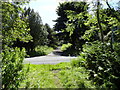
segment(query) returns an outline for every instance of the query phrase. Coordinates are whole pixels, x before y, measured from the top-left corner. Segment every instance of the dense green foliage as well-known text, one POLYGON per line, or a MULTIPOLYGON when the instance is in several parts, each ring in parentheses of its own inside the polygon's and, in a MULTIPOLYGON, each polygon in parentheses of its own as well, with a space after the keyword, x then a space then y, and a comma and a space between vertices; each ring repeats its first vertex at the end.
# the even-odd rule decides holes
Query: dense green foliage
POLYGON ((21 15, 24 11, 21 7, 21 5, 25 4, 25 2, 7 2, 2 2, 2 36, 2 48, 3 46, 2 55, 2 88, 6 90, 10 88, 15 89, 17 89, 19 87, 20 83, 24 78, 25 77, 23 67, 23 63, 22 63, 24 59, 25 55, 25 49, 20 48, 22 49, 21 50, 18 48, 11 48, 11 47, 16 40, 19 39, 21 41, 27 42, 31 39, 32 39, 31 35, 29 33, 30 29, 26 27, 28 27, 28 23, 26 23, 26 18, 22 18, 21 15))
MULTIPOLYGON (((115 8, 111 8, 108 1, 106 0, 105 3, 107 4, 108 8, 106 9, 102 8, 102 3, 98 0, 95 3, 95 7, 97 8, 94 8, 92 14, 88 13, 87 10, 88 8, 87 3, 85 6, 84 2, 69 2, 61 3, 57 10, 58 18, 56 21, 55 30, 59 31, 58 35, 60 39, 62 35, 62 37, 65 42, 63 43, 71 43, 74 48, 75 51, 79 50, 80 55, 78 59, 73 61, 72 62, 72 66, 79 67, 84 66, 90 72, 89 75, 89 79, 93 80, 94 84, 98 85, 98 87, 109 88, 119 88, 120 79, 120 75, 119 71, 120 65, 119 45, 120 33, 120 23, 119 18, 120 14, 119 9, 119 7, 117 11, 115 8), (76 9, 78 4, 79 3, 79 8, 80 12, 75 11, 74 6, 75 4, 76 8, 75 6, 76 9), (80 8, 82 8, 82 10, 81 10, 80 8), (72 9, 70 8, 73 7, 72 9), (81 54, 80 52, 81 50, 81 54)), ((73 52, 73 50, 69 48, 67 49, 69 52, 73 52)), ((62 49, 64 45, 65 46, 64 44, 62 47, 62 49)))
POLYGON ((29 33, 30 29, 27 29, 28 23, 24 22, 26 21, 25 17, 23 20, 20 15, 21 15, 22 11, 23 12, 25 11, 20 7, 19 2, 17 5, 16 3, 2 2, 2 32, 3 38, 2 36, 3 42, 2 40, 3 47, 3 49, 5 45, 11 46, 13 43, 13 41, 16 41, 16 39, 20 39, 18 40, 26 42, 32 38, 29 33))
POLYGON ((115 43, 113 46, 114 47, 114 51, 111 50, 111 48, 110 43, 103 44, 100 42, 92 42, 94 43, 89 43, 84 45, 83 48, 83 52, 82 52, 80 57, 80 61, 78 61, 80 66, 81 66, 81 65, 86 67, 90 72, 90 79, 92 79, 95 83, 96 84, 102 87, 113 88, 119 88, 120 79, 119 75, 120 77, 120 69, 119 71, 120 65, 120 54, 119 50, 120 50, 118 47, 120 47, 120 44, 115 43))
POLYGON ((84 69, 86 68, 82 67, 76 68, 77 67, 72 68, 71 64, 67 62, 63 62, 65 63, 61 63, 54 65, 32 65, 31 63, 30 68, 30 72, 28 74, 28 78, 25 79, 23 83, 21 83, 21 88, 26 88, 24 87, 29 88, 92 88, 96 87, 92 84, 92 82, 88 80, 88 72, 84 69))
MULTIPOLYGON (((111 34, 115 35, 114 36, 114 41, 118 42, 119 40, 119 30, 118 28, 120 23, 119 22, 116 18, 112 17, 111 13, 110 15, 110 10, 108 9, 101 9, 100 12, 101 25, 102 25, 104 37, 103 40, 104 38, 104 42, 108 41, 106 42, 111 42, 111 34)), ((90 27, 87 31, 86 29, 86 31, 82 37, 84 39, 91 42, 98 40, 99 40, 101 39, 100 30, 98 27, 97 22, 97 17, 95 16, 93 16, 89 14, 87 15, 88 17, 88 21, 84 24, 90 27)))
POLYGON ((62 43, 68 44, 66 43, 70 43, 72 44, 70 48, 68 49, 72 50, 81 51, 82 49, 82 47, 81 47, 85 42, 85 40, 81 37, 83 36, 85 31, 88 29, 89 29, 89 27, 85 25, 85 21, 86 22, 88 17, 87 16, 88 10, 87 12, 88 8, 88 4, 85 2, 67 2, 60 4, 60 5, 57 10, 57 13, 59 17, 58 18, 56 21, 57 23, 55 25, 55 31, 58 31, 57 35, 59 36, 59 39, 65 41, 62 43))
POLYGON ((23 63, 24 57, 26 53, 25 54, 25 49, 22 49, 21 52, 19 48, 11 49, 13 48, 6 48, 8 49, 3 50, 2 57, 2 88, 6 90, 7 89, 11 88, 14 89, 18 89, 18 85, 19 86, 21 81, 24 79, 25 79, 25 75, 26 73, 24 69, 23 68, 23 63))
POLYGON ((56 47, 58 44, 57 45, 58 41, 56 37, 55 38, 56 32, 51 28, 50 27, 47 23, 44 25, 44 30, 48 32, 47 39, 47 44, 45 45, 48 45, 50 47, 56 48, 56 47))
POLYGON ((53 48, 52 47, 44 46, 38 46, 34 49, 36 50, 32 52, 29 52, 27 56, 29 57, 40 56, 46 55, 53 51, 53 48))

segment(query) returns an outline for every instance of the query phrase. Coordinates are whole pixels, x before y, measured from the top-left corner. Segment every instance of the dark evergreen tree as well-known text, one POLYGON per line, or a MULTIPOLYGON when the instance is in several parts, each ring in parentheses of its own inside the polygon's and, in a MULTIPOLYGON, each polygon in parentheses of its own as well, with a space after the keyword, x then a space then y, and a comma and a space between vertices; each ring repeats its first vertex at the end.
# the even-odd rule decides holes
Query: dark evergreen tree
POLYGON ((30 27, 30 34, 33 38, 31 41, 27 42, 22 42, 18 39, 15 43, 14 41, 14 46, 25 47, 28 52, 33 52, 34 51, 36 46, 41 45, 45 45, 47 42, 47 36, 48 34, 46 30, 44 30, 43 24, 41 18, 39 14, 32 9, 30 8, 26 9, 25 7, 25 12, 23 13, 21 18, 27 17, 28 27, 29 29, 30 27))
POLYGON ((42 21, 40 15, 36 12, 34 12, 33 8, 30 12, 30 14, 28 16, 30 31, 30 33, 33 38, 33 44, 34 48, 38 45, 44 45, 46 43, 47 39, 47 35, 48 35, 47 31, 43 29, 43 26, 42 21))
POLYGON ((84 24, 86 20, 87 22, 87 15, 85 15, 89 12, 87 12, 88 8, 88 4, 85 2, 67 2, 60 4, 60 5, 57 10, 57 13, 59 17, 57 18, 56 22, 57 22, 54 27, 57 32, 58 30, 58 34, 57 34, 60 38, 60 39, 64 40, 64 43, 71 43, 72 45, 72 47, 71 48, 76 50, 80 49, 85 42, 84 39, 81 38, 81 37, 84 33, 89 27, 88 27, 84 24))
POLYGON ((55 32, 51 27, 50 29, 50 26, 46 23, 44 26, 45 31, 49 32, 48 33, 47 39, 48 39, 47 45, 51 47, 56 47, 57 43, 57 38, 55 36, 56 33, 55 32))

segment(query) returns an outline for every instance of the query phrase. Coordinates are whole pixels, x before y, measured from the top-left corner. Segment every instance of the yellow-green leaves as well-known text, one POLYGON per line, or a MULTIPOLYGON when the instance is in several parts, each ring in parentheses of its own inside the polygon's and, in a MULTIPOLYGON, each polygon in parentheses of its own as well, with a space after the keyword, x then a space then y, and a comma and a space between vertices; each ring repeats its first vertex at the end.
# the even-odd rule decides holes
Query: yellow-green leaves
POLYGON ((20 83, 24 78, 25 72, 22 68, 23 68, 23 63, 24 57, 26 53, 25 54, 25 49, 20 50, 19 48, 14 48, 16 49, 8 48, 8 47, 3 51, 2 56, 2 88, 4 89, 8 89, 12 88, 16 89, 18 88, 20 83))
POLYGON ((33 38, 31 36, 29 33, 29 30, 28 25, 25 18, 21 17, 21 15, 23 11, 23 10, 18 4, 6 2, 2 2, 2 23, 3 29, 2 27, 3 31, 2 29, 3 35, 3 48, 5 44, 7 45, 11 45, 13 41, 16 41, 16 39, 20 39, 22 41, 28 41, 33 38))

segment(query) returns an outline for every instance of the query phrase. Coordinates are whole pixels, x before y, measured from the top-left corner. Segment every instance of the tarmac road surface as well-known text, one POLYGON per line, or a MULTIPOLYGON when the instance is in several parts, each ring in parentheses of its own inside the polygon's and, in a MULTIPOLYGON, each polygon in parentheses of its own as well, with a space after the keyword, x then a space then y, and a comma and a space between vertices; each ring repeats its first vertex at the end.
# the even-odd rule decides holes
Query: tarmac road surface
POLYGON ((49 54, 45 56, 32 57, 30 58, 26 58, 25 57, 24 64, 28 63, 33 64, 56 64, 62 62, 69 62, 73 59, 78 57, 72 56, 62 56, 62 51, 58 48, 49 54))

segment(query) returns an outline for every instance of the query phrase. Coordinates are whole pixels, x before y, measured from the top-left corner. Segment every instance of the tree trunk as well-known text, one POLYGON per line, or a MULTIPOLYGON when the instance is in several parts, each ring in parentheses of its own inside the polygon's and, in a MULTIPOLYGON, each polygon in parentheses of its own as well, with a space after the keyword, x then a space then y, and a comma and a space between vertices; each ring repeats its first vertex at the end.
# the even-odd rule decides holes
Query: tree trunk
POLYGON ((98 25, 100 29, 101 37, 101 41, 104 42, 103 35, 103 30, 101 25, 99 13, 100 7, 100 0, 97 0, 97 17, 98 25))
POLYGON ((106 3, 110 10, 113 16, 120 22, 120 20, 119 15, 118 17, 115 13, 115 10, 112 10, 112 9, 109 4, 108 1, 109 0, 106 0, 106 3))

